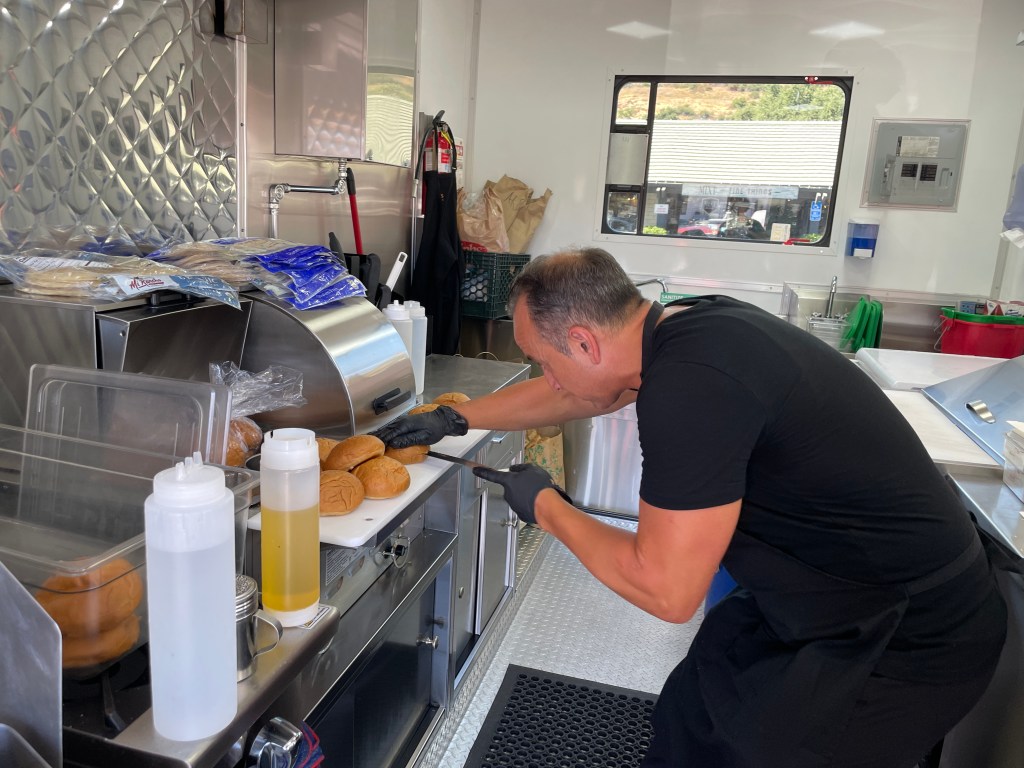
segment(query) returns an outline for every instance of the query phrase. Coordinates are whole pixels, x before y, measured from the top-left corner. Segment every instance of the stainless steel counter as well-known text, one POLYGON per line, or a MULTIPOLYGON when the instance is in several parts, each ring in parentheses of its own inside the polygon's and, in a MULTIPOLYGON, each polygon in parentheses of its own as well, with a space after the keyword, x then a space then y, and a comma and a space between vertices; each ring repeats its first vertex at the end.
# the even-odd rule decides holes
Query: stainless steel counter
POLYGON ((118 764, 138 766, 142 768, 172 766, 207 768, 216 764, 239 738, 243 738, 276 697, 280 690, 296 677, 307 664, 326 648, 335 634, 339 621, 338 609, 321 605, 321 612, 311 627, 285 628, 276 647, 260 656, 253 675, 238 684, 238 711, 232 723, 215 735, 207 739, 183 742, 166 739, 155 731, 151 710, 147 710, 121 733, 109 740, 64 728, 65 751, 92 766, 91 754, 96 751, 105 760, 118 757, 118 764))
POLYGON ((477 398, 528 378, 530 367, 524 364, 474 358, 436 355, 426 357, 423 400, 428 403, 438 396, 447 392, 458 391, 472 398, 477 398))
POLYGON ((976 518, 978 526, 1004 547, 1009 555, 1024 562, 1024 505, 1003 482, 1001 469, 966 468, 953 468, 948 471, 948 477, 963 502, 976 518))

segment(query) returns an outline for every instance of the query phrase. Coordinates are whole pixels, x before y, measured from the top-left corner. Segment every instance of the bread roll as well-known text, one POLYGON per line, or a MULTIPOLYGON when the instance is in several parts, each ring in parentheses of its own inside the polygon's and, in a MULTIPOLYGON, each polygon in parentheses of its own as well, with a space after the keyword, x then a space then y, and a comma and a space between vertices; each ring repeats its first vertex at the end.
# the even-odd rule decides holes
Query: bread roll
POLYGON ((409 473, 405 466, 395 459, 383 455, 365 462, 354 468, 353 474, 362 482, 367 499, 388 499, 399 495, 409 488, 411 481, 409 473))
POLYGON ((341 441, 332 449, 324 463, 324 470, 350 470, 357 465, 373 458, 382 456, 385 449, 384 443, 377 437, 370 435, 357 435, 341 441))
POLYGON ((405 465, 420 463, 426 458, 426 454, 429 447, 425 445, 416 445, 403 448, 394 448, 390 447, 385 450, 384 456, 392 458, 405 465))
POLYGON ((70 637, 66 636, 62 638, 62 666, 66 669, 88 667, 117 659, 132 649, 140 634, 140 621, 137 615, 131 614, 127 619, 102 633, 80 637, 70 637))
POLYGON ((335 516, 348 514, 356 509, 366 496, 361 481, 350 472, 339 470, 322 471, 320 477, 320 493, 319 510, 321 516, 335 516))
POLYGON ((440 407, 437 403, 421 404, 420 406, 413 407, 408 413, 408 415, 413 415, 421 413, 428 412, 435 410, 440 407))
POLYGON ((258 452, 263 440, 263 433, 259 426, 249 418, 241 417, 230 420, 227 453, 225 460, 225 465, 242 467, 248 458, 258 452))
POLYGON ((231 429, 239 432, 243 443, 247 446, 250 451, 255 451, 259 449, 263 441, 263 432, 259 425, 251 419, 247 417, 240 417, 231 419, 231 429))
POLYGON ((142 579, 131 563, 121 557, 80 575, 54 575, 45 581, 36 596, 38 602, 57 623, 63 635, 70 637, 95 636, 112 628, 128 619, 140 604, 144 591, 142 579))
POLYGON ((317 437, 316 439, 319 455, 319 459, 322 469, 324 463, 332 450, 338 445, 339 441, 329 438, 317 437))
POLYGON ((464 394, 459 392, 449 392, 441 395, 434 399, 433 402, 438 405, 454 406, 469 401, 471 398, 464 394))

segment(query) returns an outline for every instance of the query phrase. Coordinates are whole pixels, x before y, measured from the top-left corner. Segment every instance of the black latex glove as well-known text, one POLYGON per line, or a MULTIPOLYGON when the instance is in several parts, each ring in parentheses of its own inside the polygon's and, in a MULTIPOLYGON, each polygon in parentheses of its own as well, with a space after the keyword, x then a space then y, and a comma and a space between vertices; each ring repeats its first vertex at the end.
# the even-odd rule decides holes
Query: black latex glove
POLYGON ((446 436, 464 436, 468 430, 468 423, 458 412, 447 406, 441 406, 431 411, 400 417, 371 433, 380 439, 389 447, 403 448, 415 445, 432 445, 446 436))
POLYGON ((487 467, 474 467, 473 474, 487 481, 503 486, 505 500, 518 517, 527 523, 537 525, 534 510, 537 495, 543 490, 553 487, 570 505, 573 500, 560 488, 554 484, 548 472, 533 463, 512 465, 507 471, 498 470, 487 467))

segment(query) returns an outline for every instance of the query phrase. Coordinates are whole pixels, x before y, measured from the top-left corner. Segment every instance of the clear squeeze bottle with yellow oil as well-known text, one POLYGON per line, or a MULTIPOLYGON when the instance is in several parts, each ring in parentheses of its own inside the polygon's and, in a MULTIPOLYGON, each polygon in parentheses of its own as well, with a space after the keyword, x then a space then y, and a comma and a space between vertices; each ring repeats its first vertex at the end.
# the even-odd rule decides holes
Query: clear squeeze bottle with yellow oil
POLYGON ((261 449, 260 470, 262 597, 264 609, 286 627, 302 625, 316 616, 319 599, 319 455, 314 432, 305 429, 283 428, 268 432, 261 449))

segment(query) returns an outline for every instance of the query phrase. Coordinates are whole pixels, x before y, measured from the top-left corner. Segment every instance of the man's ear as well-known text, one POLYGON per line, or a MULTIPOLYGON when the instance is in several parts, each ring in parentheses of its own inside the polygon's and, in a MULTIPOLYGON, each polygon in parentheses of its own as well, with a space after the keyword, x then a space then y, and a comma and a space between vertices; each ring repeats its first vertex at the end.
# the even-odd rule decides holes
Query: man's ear
POLYGON ((599 363, 601 358, 600 349, 596 336, 589 329, 583 326, 573 326, 569 331, 569 338, 570 348, 574 350, 578 350, 593 363, 599 363))

